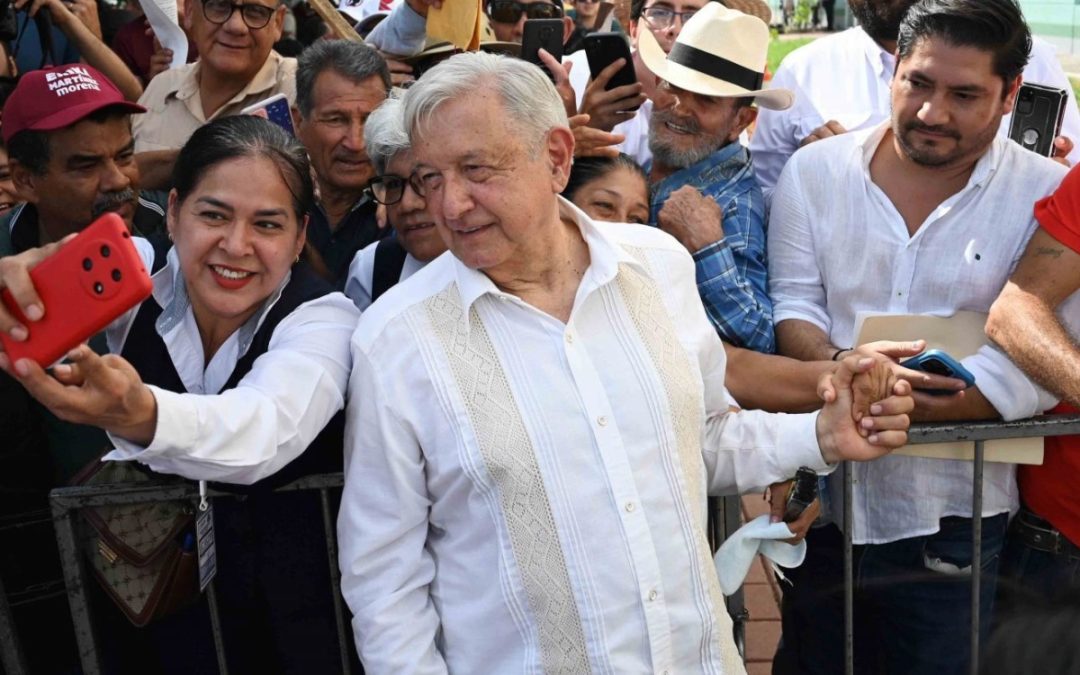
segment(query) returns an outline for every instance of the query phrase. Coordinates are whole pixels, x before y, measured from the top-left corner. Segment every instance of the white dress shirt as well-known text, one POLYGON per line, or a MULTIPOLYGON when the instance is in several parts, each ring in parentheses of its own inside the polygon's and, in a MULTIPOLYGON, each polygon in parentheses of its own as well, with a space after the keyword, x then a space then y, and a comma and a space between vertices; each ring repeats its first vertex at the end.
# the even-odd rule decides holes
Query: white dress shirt
MULTIPOLYGON (((785 58, 771 80, 770 87, 785 87, 795 92, 795 105, 786 111, 760 110, 750 144, 756 176, 763 189, 769 192, 776 184, 783 167, 804 138, 827 121, 836 120, 849 131, 873 128, 891 116, 890 87, 896 64, 894 55, 885 51, 858 26, 834 35, 823 37, 793 52, 785 58)), ((1061 88, 1068 92, 1068 100, 1061 133, 1077 144, 1068 158, 1073 165, 1080 161, 1080 115, 1071 85, 1065 75, 1052 45, 1035 37, 1029 62, 1022 75, 1024 81, 1061 88)), ((1011 114, 1002 119, 1000 133, 1007 137, 1011 114)))
POLYGON ((579 224, 591 258, 566 325, 496 287, 487 276, 444 254, 365 310, 353 339, 354 370, 350 380, 346 430, 346 482, 338 523, 343 594, 354 614, 354 635, 368 673, 743 673, 705 537, 706 495, 751 490, 792 475, 801 464, 826 471, 815 436, 816 416, 731 412, 724 385, 725 352, 701 305, 695 286, 693 260, 677 241, 653 227, 595 222, 563 199, 561 214, 579 224))
MULTIPOLYGON (((1032 203, 1053 191, 1067 170, 1062 166, 999 135, 978 162, 965 188, 942 203, 912 235, 892 202, 870 179, 869 164, 888 127, 886 123, 875 129, 846 134, 809 145, 791 158, 775 190, 768 237, 770 286, 776 324, 789 319, 804 320, 822 329, 836 346, 853 345, 856 314, 860 311, 948 316, 960 310, 987 311, 1002 288, 1035 228, 1032 203)), ((879 543, 936 532, 941 516, 971 516, 971 462, 893 456, 854 466, 855 542, 879 543)), ((986 347, 962 362, 975 376, 976 385, 1006 420, 1030 416, 1054 403, 997 349, 986 347)), ((1013 465, 987 464, 985 470, 984 516, 1001 513, 1017 506, 1013 465)), ((833 484, 832 496, 843 495, 839 485, 833 484)))
MULTIPOLYGON (((155 471, 193 479, 249 484, 271 475, 300 455, 343 405, 350 368, 349 338, 360 314, 343 294, 335 292, 302 304, 275 327, 267 352, 260 356, 234 389, 221 391, 289 277, 246 324, 231 335, 206 364, 201 338, 186 294, 175 249, 168 252, 167 265, 153 276, 153 298, 164 310, 156 325, 187 393, 172 392, 150 385, 157 403, 157 425, 152 443, 144 447, 110 434, 116 449, 105 456, 104 460, 137 460, 155 471)), ((110 353, 120 354, 138 309, 134 308, 111 325, 106 333, 110 353)), ((148 270, 152 264, 155 252, 144 240, 135 238, 148 270)))
MULTIPOLYGON (((380 241, 374 241, 356 253, 350 265, 344 290, 345 295, 350 299, 361 312, 367 309, 372 303, 372 292, 375 258, 375 253, 380 241)), ((411 254, 407 254, 398 281, 403 281, 422 268, 425 264, 414 258, 411 254)))

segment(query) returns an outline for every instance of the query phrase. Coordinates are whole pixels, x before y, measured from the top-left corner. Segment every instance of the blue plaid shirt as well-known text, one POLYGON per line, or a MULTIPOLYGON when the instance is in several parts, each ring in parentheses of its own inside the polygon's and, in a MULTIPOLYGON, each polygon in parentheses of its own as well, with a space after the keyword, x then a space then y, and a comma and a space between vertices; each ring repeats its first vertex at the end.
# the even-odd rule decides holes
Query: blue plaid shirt
POLYGON ((724 238, 694 253, 698 291, 710 320, 722 338, 731 344, 766 353, 775 352, 772 304, 767 292, 767 274, 764 196, 755 178, 748 151, 739 142, 733 142, 694 165, 678 171, 653 186, 651 221, 655 226, 660 209, 672 192, 685 185, 694 187, 721 206, 724 238))

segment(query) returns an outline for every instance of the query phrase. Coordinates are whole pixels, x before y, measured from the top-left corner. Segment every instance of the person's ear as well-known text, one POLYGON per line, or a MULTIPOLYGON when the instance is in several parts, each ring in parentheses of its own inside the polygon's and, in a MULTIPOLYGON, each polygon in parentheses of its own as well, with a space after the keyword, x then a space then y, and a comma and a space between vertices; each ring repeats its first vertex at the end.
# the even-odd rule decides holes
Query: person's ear
POLYGON ((546 149, 551 165, 551 171, 552 183, 555 193, 561 193, 568 182, 573 160, 574 147, 575 143, 573 134, 568 127, 555 127, 549 131, 546 142, 546 149))
POLYGON ((294 129, 296 129, 298 134, 302 123, 304 119, 299 109, 295 106, 290 106, 290 114, 292 121, 294 129))
POLYGON ((175 188, 170 190, 167 198, 166 219, 166 227, 169 240, 173 242, 174 236, 174 232, 177 225, 179 205, 178 193, 175 188))
POLYGON ((24 198, 28 202, 35 205, 39 200, 36 188, 36 184, 39 177, 32 172, 29 168, 12 158, 9 161, 9 168, 13 184, 20 197, 24 198))
POLYGON ((1013 111, 1018 91, 1022 83, 1022 76, 1017 76, 1005 89, 1003 100, 1003 114, 1009 114, 1013 111))
POLYGON ((184 0, 183 4, 184 10, 181 17, 179 17, 181 27, 182 27, 187 34, 192 30, 193 18, 196 12, 197 11, 201 11, 201 9, 197 10, 195 6, 197 0, 184 0))
POLYGON ((728 136, 728 141, 733 142, 737 140, 743 131, 755 121, 759 110, 753 106, 742 106, 737 110, 734 124, 732 129, 728 136))
POLYGON ((569 39, 573 32, 575 27, 572 19, 564 15, 562 18, 564 25, 564 31, 563 44, 565 45, 569 39))
POLYGON ((283 33, 284 21, 287 10, 285 4, 279 4, 268 27, 271 31, 273 36, 273 42, 278 42, 281 38, 283 33))

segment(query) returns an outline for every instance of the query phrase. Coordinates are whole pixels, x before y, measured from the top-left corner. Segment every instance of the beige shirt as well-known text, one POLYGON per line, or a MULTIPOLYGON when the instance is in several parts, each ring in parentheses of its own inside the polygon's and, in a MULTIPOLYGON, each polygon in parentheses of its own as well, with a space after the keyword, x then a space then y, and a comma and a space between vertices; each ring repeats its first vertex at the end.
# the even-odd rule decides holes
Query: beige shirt
POLYGON ((200 62, 165 71, 151 80, 139 101, 149 112, 133 116, 133 129, 137 152, 180 148, 197 128, 218 117, 238 114, 243 108, 280 93, 285 94, 291 105, 295 99, 295 75, 297 64, 296 59, 283 57, 272 51, 267 60, 246 87, 210 116, 205 116, 199 90, 200 62))

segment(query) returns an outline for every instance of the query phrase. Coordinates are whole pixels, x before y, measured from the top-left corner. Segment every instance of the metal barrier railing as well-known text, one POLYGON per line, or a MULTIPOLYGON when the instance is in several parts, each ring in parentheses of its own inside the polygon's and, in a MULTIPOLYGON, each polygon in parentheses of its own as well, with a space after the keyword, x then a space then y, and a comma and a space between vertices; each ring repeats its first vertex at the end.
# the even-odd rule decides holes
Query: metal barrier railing
MULTIPOLYGON (((84 675, 99 675, 102 671, 101 657, 95 633, 86 590, 89 580, 78 543, 76 517, 78 510, 87 507, 181 500, 194 502, 200 496, 194 483, 181 485, 144 487, 109 485, 60 488, 50 492, 50 501, 79 655, 84 675)), ((340 575, 337 564, 337 549, 335 515, 331 511, 329 491, 343 487, 343 477, 340 473, 304 477, 277 490, 283 492, 302 490, 319 490, 328 558, 339 649, 343 673, 349 675, 352 671, 349 655, 347 624, 340 592, 340 575)), ((207 586, 207 597, 212 631, 219 671, 223 675, 227 675, 226 650, 213 581, 207 586)), ((215 499, 236 498, 236 494, 211 490, 207 496, 215 499)), ((8 675, 21 672, 11 668, 8 675)))
MULTIPOLYGON (((100 656, 86 592, 88 580, 76 534, 76 516, 79 509, 96 506, 196 499, 199 493, 193 484, 170 486, 91 486, 59 488, 50 492, 50 501, 65 583, 83 671, 87 675, 102 673, 100 656)), ((971 657, 971 673, 977 673, 979 645, 979 586, 981 582, 981 544, 982 478, 984 462, 984 440, 1080 434, 1080 415, 1054 415, 1015 422, 953 423, 914 425, 910 432, 910 443, 920 444, 950 441, 973 441, 975 445, 973 486, 973 531, 971 657)), ((351 672, 347 640, 350 636, 340 589, 335 521, 328 492, 343 485, 341 473, 306 477, 283 487, 280 491, 319 490, 333 593, 336 625, 343 673, 351 672)), ((852 474, 845 465, 844 535, 845 673, 854 674, 854 586, 852 559, 852 474)), ((27 669, 0 581, 0 661, 7 675, 22 675, 27 669)), ((740 525, 739 498, 710 500, 710 540, 715 546, 740 525)), ((212 581, 208 588, 208 603, 218 664, 222 675, 227 675, 224 641, 212 581)), ((735 620, 735 639, 741 650, 747 616, 741 591, 728 599, 728 609, 735 620)), ((210 498, 235 498, 233 493, 210 491, 210 498)))
MULTIPOLYGON (((970 631, 970 674, 977 675, 979 667, 980 629, 979 621, 982 548, 983 473, 985 460, 984 441, 991 440, 1080 434, 1080 415, 1053 415, 1012 422, 939 423, 914 425, 909 432, 909 444, 924 444, 955 441, 974 441, 972 500, 971 626, 970 631)), ((845 674, 854 675, 854 586, 852 537, 853 523, 852 484, 853 476, 849 466, 844 465, 844 510, 843 517, 844 551, 845 674)))

